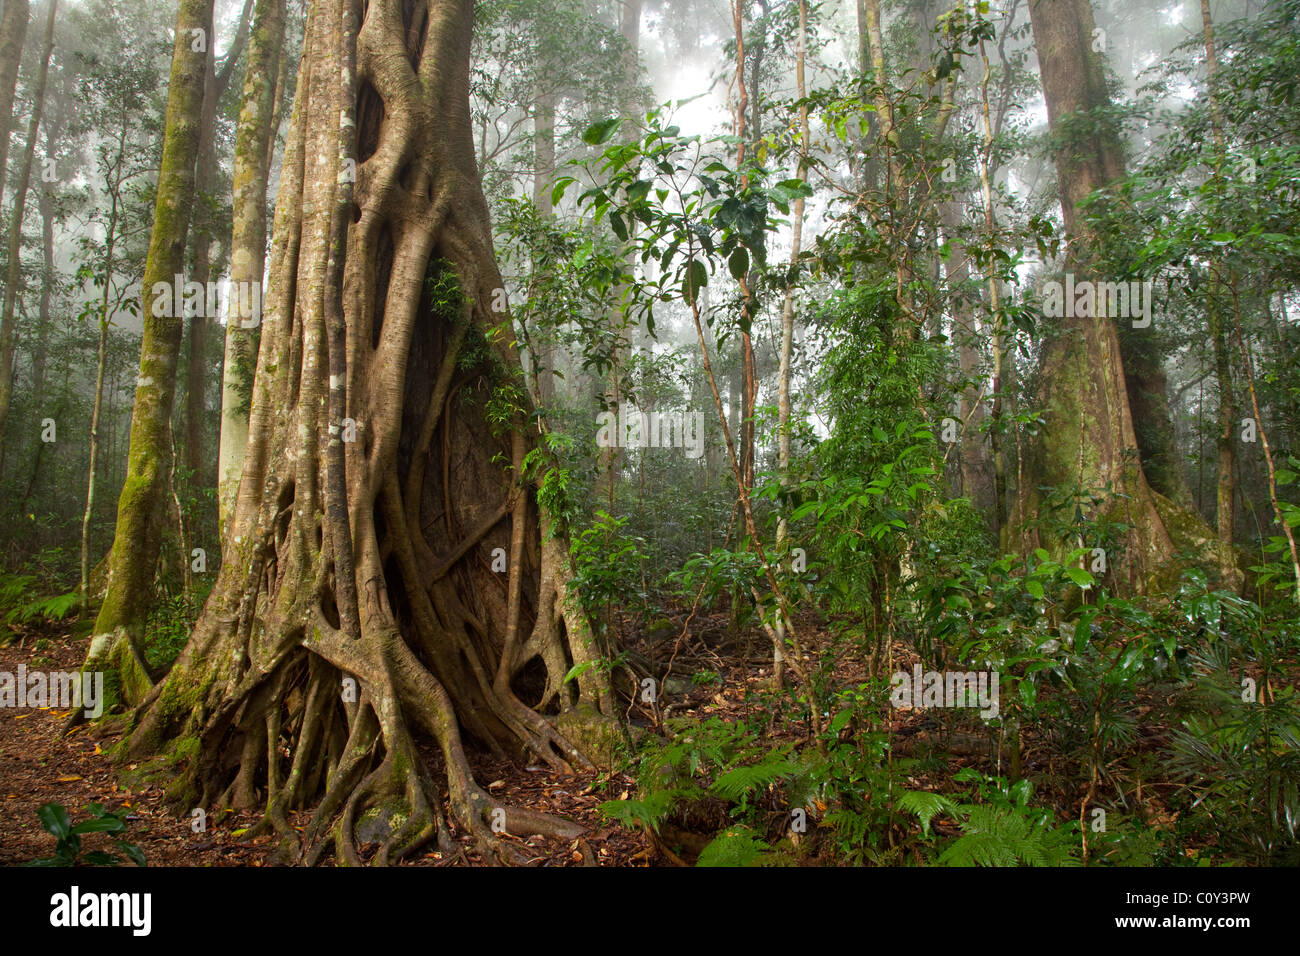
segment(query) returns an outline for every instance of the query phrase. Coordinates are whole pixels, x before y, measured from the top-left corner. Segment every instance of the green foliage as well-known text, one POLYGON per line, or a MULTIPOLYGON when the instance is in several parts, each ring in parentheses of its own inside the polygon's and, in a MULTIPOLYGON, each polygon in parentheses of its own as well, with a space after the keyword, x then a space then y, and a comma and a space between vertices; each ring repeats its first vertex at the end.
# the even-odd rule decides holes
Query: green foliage
POLYGON ((38 815, 43 828, 57 840, 54 855, 29 861, 24 866, 42 867, 88 865, 93 866, 116 866, 128 859, 139 866, 146 866, 144 854, 139 847, 120 837, 114 837, 112 843, 124 856, 100 850, 82 852, 81 836, 91 833, 122 834, 126 829, 124 814, 107 811, 102 804, 93 803, 84 808, 89 817, 74 825, 66 808, 57 803, 46 803, 39 808, 38 815))
POLYGON ((180 653, 189 639, 198 616, 214 583, 214 575, 205 575, 195 579, 193 589, 187 593, 181 590, 161 594, 151 607, 145 630, 144 646, 147 657, 152 667, 167 668, 180 653))
MULTIPOLYGON (((943 810, 958 820, 963 834, 943 849, 936 861, 937 865, 958 866, 1060 866, 1077 865, 1078 840, 1076 822, 1058 827, 1050 810, 1031 806, 1032 787, 1026 779, 1010 785, 1002 778, 987 778, 970 769, 959 772, 953 779, 957 782, 976 782, 979 803, 946 804, 943 810)), ((925 823, 935 815, 931 812, 925 823)))
POLYGON ((570 584, 583 606, 593 615, 604 613, 606 620, 613 607, 618 606, 630 610, 644 610, 646 597, 643 584, 644 540, 626 535, 623 530, 628 518, 615 518, 603 511, 598 511, 595 523, 572 538, 571 551, 574 561, 574 575, 570 584))
MULTIPOLYGON (((1294 618, 1278 620, 1270 626, 1260 617, 1238 611, 1235 620, 1215 632, 1190 654, 1189 666, 1195 675, 1186 693, 1187 716, 1173 735, 1169 758, 1172 775, 1187 787, 1186 808, 1191 824, 1214 836, 1221 852, 1230 859, 1243 856, 1260 865, 1296 865, 1300 858, 1300 695, 1283 683, 1290 672, 1300 640, 1294 618)), ((1209 614, 1218 609, 1201 606, 1198 611, 1209 614)))
POLYGON ((41 581, 34 575, 24 575, 0 574, 0 614, 7 625, 28 624, 35 622, 53 623, 65 620, 80 606, 80 592, 76 591, 52 595, 37 593, 41 581))
POLYGON ((744 867, 760 865, 772 856, 771 847, 762 840, 755 837, 750 827, 736 826, 727 829, 712 841, 701 851, 696 866, 701 867, 744 867))
MULTIPOLYGON (((789 744, 770 745, 748 727, 713 718, 699 723, 686 719, 669 721, 673 734, 669 739, 648 738, 639 751, 637 773, 639 793, 635 799, 608 801, 599 808, 608 819, 657 831, 666 819, 712 800, 724 802, 731 817, 752 824, 758 819, 760 804, 771 803, 770 796, 783 784, 794 779, 803 771, 789 744)), ((729 859, 761 849, 747 827, 735 831, 714 849, 711 859, 729 859)))

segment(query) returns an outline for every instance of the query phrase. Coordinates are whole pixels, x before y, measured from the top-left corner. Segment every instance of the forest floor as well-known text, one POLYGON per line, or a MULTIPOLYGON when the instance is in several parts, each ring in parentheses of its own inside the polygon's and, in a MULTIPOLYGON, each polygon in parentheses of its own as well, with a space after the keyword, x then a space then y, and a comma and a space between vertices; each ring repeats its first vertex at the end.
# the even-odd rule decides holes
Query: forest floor
MULTIPOLYGON (((132 788, 121 783, 111 751, 118 738, 100 735, 92 724, 62 735, 66 709, 0 708, 0 866, 16 865, 52 853, 54 840, 39 824, 37 810, 48 801, 63 804, 77 822, 90 802, 128 814, 125 838, 141 848, 150 866, 269 866, 276 842, 273 836, 248 837, 260 814, 236 811, 210 822, 205 832, 192 832, 190 818, 166 809, 161 787, 132 788)), ((671 661, 662 701, 674 701, 660 713, 629 712, 631 723, 646 727, 674 715, 765 723, 767 738, 801 744, 808 740, 803 722, 770 718, 770 662, 766 637, 729 630, 726 615, 698 616, 687 625, 685 615, 673 621, 675 633, 631 641, 632 653, 654 672, 663 674, 671 661)), ((657 866, 677 863, 643 832, 626 829, 601 817, 601 803, 636 795, 636 780, 622 772, 582 772, 571 775, 470 754, 478 781, 506 803, 569 818, 588 829, 577 841, 506 836, 534 866, 657 866)), ((914 788, 951 792, 953 773, 973 765, 988 773, 1007 771, 997 765, 997 739, 972 718, 970 727, 939 724, 932 713, 905 709, 891 711, 894 753, 929 757, 908 784, 914 788)), ((32 669, 75 671, 85 657, 86 640, 46 631, 0 646, 0 672, 15 673, 20 662, 32 669)), ((1083 785, 1060 773, 1048 748, 1027 732, 1022 740, 1024 773, 1038 780, 1038 798, 1064 808, 1077 807, 1083 785)), ((483 865, 481 858, 468 843, 463 851, 448 856, 428 847, 402 863, 415 866, 483 865)), ((833 680, 840 687, 857 685, 867 676, 859 654, 840 655, 833 680)), ((807 664, 830 643, 829 635, 808 622, 801 630, 807 664)), ((909 670, 915 657, 901 644, 895 644, 893 666, 909 670)), ((1146 791, 1146 810, 1168 824, 1155 791, 1146 791)), ((431 741, 424 751, 434 779, 438 779, 440 756, 431 741)), ((106 836, 90 834, 84 849, 112 849, 106 836)), ((295 828, 307 826, 308 811, 289 815, 295 828)), ((362 847, 373 854, 376 844, 362 847)))
MULTIPOLYGON (((119 781, 119 768, 110 754, 119 737, 99 734, 93 725, 84 724, 65 736, 62 732, 68 709, 7 707, 0 709, 0 866, 12 866, 53 853, 54 839, 39 825, 38 808, 48 802, 63 804, 76 822, 84 818, 84 807, 95 802, 114 812, 125 811, 129 829, 121 836, 140 847, 151 866, 268 866, 276 843, 274 836, 248 837, 245 832, 259 820, 255 812, 232 812, 197 834, 191 828, 191 819, 166 808, 161 786, 130 788, 119 781)), ((589 829, 579 841, 511 837, 530 864, 542 866, 649 866, 666 862, 644 835, 603 820, 598 809, 601 802, 635 794, 635 781, 625 774, 589 772, 564 775, 540 766, 524 766, 482 755, 474 762, 477 780, 491 792, 504 794, 506 803, 566 817, 589 829)), ((0 648, 0 672, 15 674, 20 663, 30 670, 77 671, 85 657, 88 640, 31 628, 0 648)), ((676 713, 725 717, 733 709, 738 715, 744 694, 733 681, 763 683, 764 668, 729 667, 719 658, 723 671, 750 670, 752 675, 728 674, 725 690, 696 688, 683 679, 688 691, 679 697, 676 713)), ((416 855, 402 865, 482 865, 482 859, 471 847, 448 858, 432 848, 416 855)), ((109 837, 92 833, 84 839, 84 850, 113 850, 109 837)), ((436 778, 440 757, 431 743, 424 751, 436 778)), ((308 823, 309 812, 290 814, 290 822, 299 829, 308 823)))

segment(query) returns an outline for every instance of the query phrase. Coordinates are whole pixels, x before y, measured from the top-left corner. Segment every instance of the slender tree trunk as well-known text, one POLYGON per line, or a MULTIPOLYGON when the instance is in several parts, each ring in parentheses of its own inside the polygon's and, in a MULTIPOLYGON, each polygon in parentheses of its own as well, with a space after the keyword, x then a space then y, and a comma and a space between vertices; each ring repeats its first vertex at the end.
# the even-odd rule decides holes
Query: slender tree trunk
MULTIPOLYGON (((234 38, 219 71, 216 64, 214 44, 209 44, 207 59, 198 160, 196 168, 196 195, 199 199, 193 230, 191 279, 205 286, 212 279, 211 244, 218 234, 206 201, 215 186, 219 160, 215 135, 217 113, 247 41, 253 0, 245 0, 234 38)), ((212 484, 211 472, 202 442, 207 418, 208 340, 217 318, 200 309, 190 320, 186 388, 185 463, 191 488, 198 489, 212 484)))
POLYGON ((2 200, 7 178, 7 163, 10 133, 9 128, 21 59, 30 13, 29 0, 6 0, 0 19, 0 115, 3 119, 3 130, 0 134, 0 200, 2 200))
MULTIPOLYGON (((46 416, 43 407, 46 389, 48 353, 51 322, 51 304, 56 278, 54 255, 54 203, 48 187, 40 190, 38 204, 42 229, 42 283, 39 306, 39 321, 32 353, 32 381, 31 402, 33 426, 46 416)), ((37 445, 33 456, 30 474, 19 511, 25 509, 39 481, 46 443, 42 442, 37 445)), ((49 149, 53 139, 47 130, 46 144, 49 149)))
POLYGON ((118 149, 109 184, 111 199, 105 239, 104 284, 98 313, 99 331, 95 385, 90 436, 86 502, 83 514, 81 538, 81 600, 83 609, 88 609, 92 597, 90 587, 90 532, 96 502, 97 482, 97 466, 103 417, 104 389, 108 339, 111 322, 109 307, 115 263, 115 253, 122 187, 122 172, 126 157, 127 125, 124 118, 120 128, 118 149))
MULTIPOLYGON (((635 91, 640 78, 639 39, 643 0, 621 0, 619 8, 619 30, 627 45, 623 69, 624 96, 621 109, 625 116, 635 115, 635 91)), ((619 442, 601 449, 598 456, 598 496, 604 497, 611 511, 624 457, 620 447, 622 435, 619 442)), ((617 413, 623 399, 621 383, 627 364, 627 349, 619 346, 615 351, 610 369, 604 385, 603 403, 606 408, 617 413)), ((629 274, 635 269, 635 256, 630 246, 625 253, 629 274)), ((611 313, 611 321, 618 323, 620 336, 623 331, 623 315, 616 310, 611 313)), ((614 298, 621 301, 623 289, 619 287, 614 292, 614 298)))
MULTIPOLYGON (((1225 327, 1223 294, 1226 267, 1221 258, 1214 256, 1209 263, 1210 280, 1206 294, 1207 314, 1213 348, 1218 397, 1216 446, 1217 450, 1216 522, 1220 571, 1229 585, 1239 589, 1244 582, 1244 576, 1238 568, 1235 552, 1236 494, 1236 407, 1231 354, 1225 327)), ((1226 151, 1221 108, 1217 88, 1218 63, 1212 18, 1208 0, 1200 0, 1206 57, 1207 83, 1213 140, 1216 154, 1214 176, 1216 185, 1222 186, 1226 151)))
POLYGON ((7 275, 0 318, 0 448, 5 444, 6 425, 13 394, 17 323, 15 310, 21 274, 21 235, 26 201, 35 155, 53 45, 54 28, 57 10, 57 0, 50 0, 43 42, 41 65, 35 90, 25 152, 13 209, 9 240, 7 275))
MULTIPOLYGON (((553 218, 551 189, 555 174, 555 139, 556 95, 549 90, 538 95, 534 103, 535 153, 533 184, 533 201, 543 222, 553 218)), ((555 381, 553 370, 555 358, 554 333, 548 330, 545 336, 547 340, 539 344, 537 355, 533 359, 533 373, 540 402, 547 406, 554 399, 555 381)))
MULTIPOLYGON (((792 284, 785 292, 782 305, 780 351, 778 373, 778 472, 782 487, 788 489, 790 484, 792 410, 790 398, 795 317, 795 288, 792 284)), ((808 9, 806 0, 799 0, 799 31, 796 50, 796 94, 801 101, 806 97, 805 69, 808 9)), ((810 138, 810 129, 807 104, 801 104, 799 112, 800 132, 796 178, 805 183, 808 175, 807 162, 810 138)), ((805 198, 799 195, 793 205, 791 263, 797 269, 802 248, 802 235, 805 207, 805 198)), ((773 683, 779 688, 784 683, 784 648, 786 621, 778 615, 775 628, 773 683)), ((788 520, 784 509, 777 522, 776 544, 779 552, 788 534, 788 520)))
MULTIPOLYGON (((991 441, 993 474, 994 527, 1001 547, 1005 550, 1009 544, 1006 460, 1003 429, 1005 394, 1007 389, 1005 335, 1005 329, 999 281, 991 260, 987 284, 991 321, 991 346, 993 362, 993 388, 991 441)), ((981 39, 980 50, 984 68, 981 85, 981 115, 983 130, 983 142, 979 157, 979 170, 985 233, 991 249, 996 241, 997 224, 992 185, 993 176, 992 157, 995 135, 988 92, 991 73, 991 63, 981 39)))
POLYGON ((140 701, 152 686, 142 643, 159 556, 171 461, 171 420, 184 318, 174 306, 174 277, 182 272, 195 190, 195 166, 199 148, 207 47, 212 41, 212 0, 181 0, 178 12, 153 228, 144 269, 142 302, 143 324, 139 377, 135 393, 126 478, 119 498, 116 531, 109 558, 108 588, 95 625, 85 668, 109 672, 114 678, 106 684, 107 706, 140 701))
MULTIPOLYGON (((42 251, 42 284, 39 305, 40 322, 32 358, 33 368, 32 404, 36 411, 40 409, 45 393, 50 325, 53 319, 50 313, 53 295, 57 282, 57 272, 55 263, 54 228, 56 213, 55 203, 50 184, 43 183, 38 196, 38 209, 41 219, 42 251)), ((46 127, 45 137, 47 155, 52 156, 63 126, 61 115, 58 121, 46 127)))
POLYGON ((233 221, 230 272, 233 308, 228 311, 223 369, 218 491, 222 537, 234 504, 248 439, 248 414, 258 326, 260 322, 266 239, 266 201, 278 113, 276 94, 288 58, 283 51, 286 13, 284 0, 260 0, 256 6, 241 100, 240 120, 236 131, 232 205, 233 221), (245 303, 250 315, 241 314, 245 303))
MULTIPOLYGON (((751 489, 754 482, 755 460, 755 413, 757 397, 757 377, 751 325, 756 316, 757 306, 752 289, 753 273, 740 281, 742 312, 740 343, 741 387, 738 434, 740 477, 744 492, 751 489)), ((747 144, 756 148, 757 133, 747 129, 747 113, 750 101, 749 90, 745 75, 746 53, 744 38, 744 0, 731 0, 734 34, 737 46, 735 78, 736 100, 734 110, 734 133, 738 140, 736 162, 739 167, 744 165, 747 144), (755 144, 750 144, 746 138, 755 135, 755 144)), ((753 97, 757 101, 761 96, 756 89, 753 97)), ((748 178, 742 175, 742 184, 747 183, 748 178)))

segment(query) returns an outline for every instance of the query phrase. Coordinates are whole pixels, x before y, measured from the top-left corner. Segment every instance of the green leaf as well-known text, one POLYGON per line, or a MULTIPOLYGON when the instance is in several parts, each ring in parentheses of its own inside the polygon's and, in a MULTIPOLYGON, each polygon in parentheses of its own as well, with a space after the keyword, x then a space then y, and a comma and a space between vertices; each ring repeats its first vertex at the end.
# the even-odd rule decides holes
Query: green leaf
POLYGON ((65 807, 56 803, 48 803, 41 806, 38 810, 38 816, 44 829, 58 839, 64 839, 73 831, 70 817, 65 807))
POLYGON ((901 810, 915 814, 921 823, 925 837, 930 837, 930 824, 933 818, 941 813, 956 814, 959 806, 953 800, 941 794, 924 791, 905 791, 899 796, 898 805, 901 810))
POLYGON ((1075 567, 1066 567, 1064 572, 1073 582, 1085 590, 1090 588, 1095 584, 1095 579, 1091 573, 1084 569, 1075 567))
POLYGON ((583 132, 582 139, 587 145, 596 146, 604 143, 611 139, 615 132, 621 124, 621 118, 610 118, 594 123, 583 132))
POLYGON ((689 304, 694 304, 698 295, 699 290, 707 285, 707 270, 703 263, 696 259, 692 259, 689 263, 683 278, 683 299, 689 304))
POLYGON ((71 833, 80 834, 96 832, 106 832, 113 833, 120 832, 126 829, 125 823, 117 817, 112 815, 106 815, 82 821, 71 828, 71 833))
POLYGON ((702 850, 697 861, 697 867, 747 867, 759 862, 772 849, 769 845, 754 837, 748 827, 736 827, 723 832, 702 850))
POLYGON ((570 177, 566 177, 557 181, 551 192, 551 205, 554 206, 559 204, 569 186, 576 181, 570 177))
POLYGON ((780 182, 778 185, 793 197, 808 197, 813 195, 813 190, 805 181, 798 179, 788 179, 780 182))
POLYGON ((1040 600, 1044 598, 1045 592, 1042 583, 1034 579, 1030 579, 1025 582, 1026 590, 1034 597, 1040 600))
POLYGON ((595 661, 589 660, 574 665, 565 675, 562 681, 563 684, 567 684, 583 674, 595 664, 595 661))
POLYGON ((728 260, 728 267, 731 274, 737 281, 743 280, 747 274, 749 269, 749 256, 747 251, 742 247, 738 247, 731 254, 728 260))
POLYGON ((147 866, 145 855, 141 848, 134 844, 119 840, 114 843, 129 859, 137 865, 142 867, 147 866))
POLYGON ((609 216, 610 224, 614 232, 620 241, 626 242, 629 235, 628 231, 622 216, 618 211, 610 211, 609 216))

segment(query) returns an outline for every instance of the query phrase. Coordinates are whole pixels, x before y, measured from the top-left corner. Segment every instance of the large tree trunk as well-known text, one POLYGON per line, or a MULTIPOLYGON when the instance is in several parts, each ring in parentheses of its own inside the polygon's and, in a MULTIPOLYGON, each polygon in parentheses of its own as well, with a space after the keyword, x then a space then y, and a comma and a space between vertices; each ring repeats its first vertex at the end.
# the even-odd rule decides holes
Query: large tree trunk
MULTIPOLYGON (((1037 479, 1021 495, 1015 525, 1022 526, 1042 509, 1037 487, 1080 488, 1084 497, 1098 493, 1104 500, 1097 510, 1081 504, 1085 512, 1105 514, 1127 525, 1122 554, 1107 556, 1123 589, 1148 591, 1175 553, 1183 547, 1201 549, 1208 543, 1209 531, 1198 518, 1152 489, 1136 452, 1139 447, 1130 403, 1131 397, 1115 322, 1109 316, 1063 318, 1043 348, 1040 401, 1045 421, 1037 447, 1031 451, 1031 471, 1037 479)), ((1078 210, 1080 202, 1093 191, 1123 175, 1122 152, 1115 129, 1107 124, 1083 134, 1081 115, 1107 104, 1102 60, 1092 49, 1094 22, 1089 0, 1030 0, 1030 15, 1053 139, 1062 143, 1055 155, 1063 219, 1071 241, 1065 267, 1085 274, 1091 233, 1078 210)), ((1042 545, 1053 549, 1060 543, 1041 540, 1042 545)))
POLYGON ((44 35, 41 64, 35 89, 24 157, 11 219, 8 251, 7 274, 0 317, 0 447, 3 447, 6 425, 12 399, 14 383, 13 379, 16 342, 17 322, 15 310, 21 272, 21 235, 28 189, 32 173, 51 56, 58 0, 51 0, 44 35))
POLYGON ((524 477, 529 403, 512 337, 491 334, 509 317, 491 310, 500 279, 472 144, 467 84, 473 0, 370 0, 358 34, 351 0, 324 0, 309 9, 303 60, 277 200, 268 284, 243 471, 218 580, 185 650, 136 714, 128 754, 189 757, 176 797, 208 806, 266 806, 266 820, 306 862, 318 859, 333 834, 342 862, 360 862, 355 823, 373 810, 391 824, 376 860, 388 863, 433 839, 450 851, 452 826, 474 836, 485 853, 499 853, 490 829, 572 835, 579 827, 500 804, 473 780, 461 734, 500 754, 529 751, 554 768, 588 765, 583 746, 557 726, 588 728, 611 703, 584 620, 569 601, 567 551, 524 477), (451 807, 450 815, 417 747, 421 737, 437 741, 451 807), (462 293, 459 307, 431 301, 428 289, 448 269, 462 293), (283 816, 290 806, 317 806, 302 847, 283 816), (492 568, 497 547, 508 556, 505 574, 492 568), (344 171, 356 159, 355 189, 344 171))
POLYGON ((7 163, 9 144, 9 127, 22 53, 30 12, 28 0, 6 0, 0 19, 0 116, 3 127, 0 131, 0 199, 2 199, 7 177, 7 163))
POLYGON ((126 478, 119 499, 115 535, 109 558, 109 585, 96 622, 85 668, 110 672, 105 691, 110 706, 120 700, 139 702, 152 686, 141 643, 161 547, 161 525, 172 462, 170 422, 175 396, 178 362, 184 319, 169 301, 175 278, 182 271, 193 200, 205 74, 206 44, 212 41, 212 0, 181 0, 177 20, 154 222, 144 269, 142 304, 143 326, 139 377, 135 394, 126 478), (195 42, 200 30, 205 44, 195 42))

